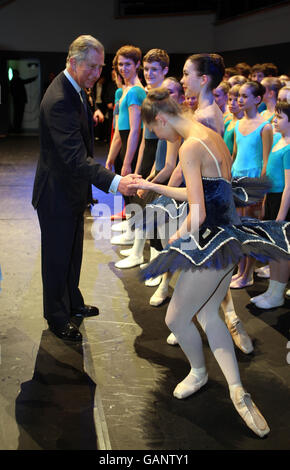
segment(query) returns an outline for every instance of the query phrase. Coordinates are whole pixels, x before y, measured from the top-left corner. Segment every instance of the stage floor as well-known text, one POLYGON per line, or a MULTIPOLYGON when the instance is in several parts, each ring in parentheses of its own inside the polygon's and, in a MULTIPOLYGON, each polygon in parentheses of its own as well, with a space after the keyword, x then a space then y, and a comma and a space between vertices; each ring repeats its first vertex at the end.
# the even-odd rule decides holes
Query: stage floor
MULTIPOLYGON (((268 281, 257 278, 253 287, 232 291, 236 309, 254 343, 254 352, 248 356, 236 349, 243 383, 268 421, 271 431, 267 438, 259 439, 244 424, 232 405, 225 380, 209 348, 206 338, 202 335, 210 381, 197 394, 185 400, 177 400, 171 395, 175 385, 188 374, 188 365, 180 348, 165 343, 169 332, 164 322, 168 302, 158 308, 149 306, 149 300, 155 289, 145 286, 138 278, 139 267, 123 270, 115 268, 114 263, 120 259, 120 247, 112 246, 109 239, 96 240, 99 224, 103 222, 96 206, 86 211, 84 255, 80 286, 86 302, 100 308, 100 316, 84 320, 80 327, 83 334, 83 345, 74 345, 63 342, 50 333, 42 316, 42 290, 40 272, 40 234, 36 212, 31 205, 31 194, 38 153, 38 139, 34 136, 17 136, 0 139, 0 262, 4 279, 0 296, 0 403, 1 409, 0 450, 168 450, 290 450, 289 422, 290 372, 290 299, 281 308, 262 311, 249 303, 250 297, 265 290, 268 281)), ((94 196, 113 210, 114 198, 94 189, 94 196)), ((97 160, 104 162, 107 151, 106 144, 96 143, 97 160)), ((146 245, 145 256, 148 260, 149 249, 146 245)))

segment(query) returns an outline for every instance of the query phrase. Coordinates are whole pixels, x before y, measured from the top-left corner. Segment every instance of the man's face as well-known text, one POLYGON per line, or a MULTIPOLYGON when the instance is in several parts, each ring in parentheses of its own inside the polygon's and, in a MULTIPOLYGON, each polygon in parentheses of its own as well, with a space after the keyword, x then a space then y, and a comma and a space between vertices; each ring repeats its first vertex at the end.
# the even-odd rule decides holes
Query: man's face
POLYGON ((104 54, 95 50, 96 49, 90 49, 86 57, 83 61, 78 62, 72 58, 70 63, 74 73, 74 78, 81 88, 92 88, 100 76, 104 62, 104 54))
POLYGON ((162 68, 159 62, 155 61, 156 62, 144 62, 143 65, 143 71, 145 80, 148 87, 149 88, 155 88, 161 86, 162 83, 168 71, 168 67, 162 68))

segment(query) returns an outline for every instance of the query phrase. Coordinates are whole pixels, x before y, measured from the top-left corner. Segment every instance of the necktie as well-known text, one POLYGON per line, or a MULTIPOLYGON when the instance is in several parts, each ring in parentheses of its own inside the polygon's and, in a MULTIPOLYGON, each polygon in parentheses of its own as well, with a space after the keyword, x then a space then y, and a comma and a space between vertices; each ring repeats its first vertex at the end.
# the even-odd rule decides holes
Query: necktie
POLYGON ((81 100, 84 106, 86 113, 87 111, 87 100, 85 91, 82 88, 80 91, 81 100))

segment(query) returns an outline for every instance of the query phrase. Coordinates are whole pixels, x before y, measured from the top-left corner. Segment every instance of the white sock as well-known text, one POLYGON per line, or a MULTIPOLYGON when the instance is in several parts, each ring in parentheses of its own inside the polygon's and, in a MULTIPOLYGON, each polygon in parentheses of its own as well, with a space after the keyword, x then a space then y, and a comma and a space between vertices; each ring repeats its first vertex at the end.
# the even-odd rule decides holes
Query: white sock
POLYGON ((271 297, 284 297, 284 292, 287 286, 287 283, 282 283, 278 281, 273 280, 272 282, 272 286, 271 297))

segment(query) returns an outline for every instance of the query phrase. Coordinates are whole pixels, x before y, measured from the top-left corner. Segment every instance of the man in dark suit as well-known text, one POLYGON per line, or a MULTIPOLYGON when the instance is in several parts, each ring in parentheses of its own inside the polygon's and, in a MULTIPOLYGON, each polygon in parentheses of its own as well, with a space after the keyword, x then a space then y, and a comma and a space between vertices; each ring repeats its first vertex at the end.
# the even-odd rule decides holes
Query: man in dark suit
POLYGON ((92 200, 91 184, 106 192, 120 192, 125 195, 133 195, 128 185, 134 180, 135 174, 123 178, 109 171, 93 160, 93 125, 92 116, 86 101, 84 89, 92 87, 100 75, 104 61, 104 50, 102 44, 91 36, 82 36, 77 38, 70 46, 65 70, 55 78, 46 91, 40 106, 40 156, 35 177, 32 204, 37 210, 41 232, 42 270, 44 315, 51 331, 61 338, 73 341, 81 341, 82 335, 70 319, 74 315, 85 317, 99 314, 97 307, 87 306, 78 287, 81 269, 84 225, 83 214, 87 204, 92 200))

